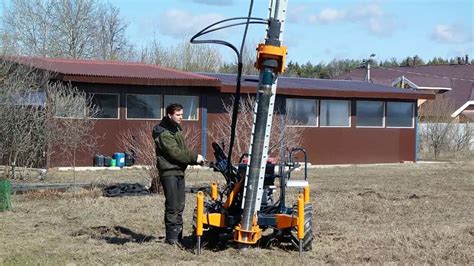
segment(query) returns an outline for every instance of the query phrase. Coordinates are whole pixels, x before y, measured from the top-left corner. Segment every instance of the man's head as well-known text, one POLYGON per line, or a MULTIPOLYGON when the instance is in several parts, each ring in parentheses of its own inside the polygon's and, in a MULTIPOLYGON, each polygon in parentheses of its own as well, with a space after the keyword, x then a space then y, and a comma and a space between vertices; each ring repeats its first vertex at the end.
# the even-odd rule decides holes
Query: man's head
POLYGON ((183 117, 183 106, 179 104, 175 103, 166 107, 166 113, 167 117, 176 122, 177 124, 181 124, 183 117))

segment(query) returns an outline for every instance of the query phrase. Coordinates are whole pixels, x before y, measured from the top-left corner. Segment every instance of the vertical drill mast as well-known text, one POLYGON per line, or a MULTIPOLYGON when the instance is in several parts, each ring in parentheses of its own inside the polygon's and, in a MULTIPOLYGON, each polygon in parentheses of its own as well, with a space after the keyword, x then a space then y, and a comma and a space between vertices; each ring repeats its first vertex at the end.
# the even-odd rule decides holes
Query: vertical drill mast
POLYGON ((277 85, 278 74, 282 72, 284 68, 284 60, 286 53, 286 47, 282 46, 283 25, 285 21, 286 15, 287 0, 270 0, 269 11, 269 22, 266 35, 265 44, 260 44, 257 49, 257 53, 256 68, 260 70, 254 114, 254 118, 249 153, 249 157, 244 189, 244 197, 242 203, 243 211, 241 220, 241 224, 236 240, 245 243, 253 242, 250 238, 255 238, 252 234, 259 228, 256 225, 256 215, 260 208, 263 190, 265 171, 268 155, 269 144, 273 117, 274 107, 277 85))

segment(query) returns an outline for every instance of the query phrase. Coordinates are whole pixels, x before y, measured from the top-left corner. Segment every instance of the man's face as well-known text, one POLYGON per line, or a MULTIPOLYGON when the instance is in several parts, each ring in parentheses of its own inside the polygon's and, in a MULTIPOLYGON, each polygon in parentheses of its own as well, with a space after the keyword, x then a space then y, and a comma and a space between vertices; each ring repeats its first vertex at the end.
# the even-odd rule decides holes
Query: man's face
POLYGON ((183 111, 182 109, 180 110, 175 111, 173 115, 168 114, 168 117, 172 120, 176 122, 177 124, 181 124, 182 123, 183 115, 183 111))

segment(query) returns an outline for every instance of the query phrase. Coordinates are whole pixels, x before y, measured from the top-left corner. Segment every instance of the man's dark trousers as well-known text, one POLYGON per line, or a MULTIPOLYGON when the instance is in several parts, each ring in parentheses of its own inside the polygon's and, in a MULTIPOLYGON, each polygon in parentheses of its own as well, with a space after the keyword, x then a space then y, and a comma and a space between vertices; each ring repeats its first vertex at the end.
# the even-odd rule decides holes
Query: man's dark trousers
POLYGON ((164 192, 166 200, 165 201, 165 214, 164 218, 166 229, 166 241, 174 243, 182 240, 183 220, 182 216, 185 206, 185 180, 183 176, 170 176, 166 177, 161 177, 160 180, 163 187, 164 192))

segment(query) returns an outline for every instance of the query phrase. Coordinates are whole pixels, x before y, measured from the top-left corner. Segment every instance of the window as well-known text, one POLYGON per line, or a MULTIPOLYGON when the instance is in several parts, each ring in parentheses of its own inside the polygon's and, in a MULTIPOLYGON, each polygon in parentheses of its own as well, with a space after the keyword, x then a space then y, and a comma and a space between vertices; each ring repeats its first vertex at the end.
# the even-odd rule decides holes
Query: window
POLYGON ((84 95, 78 96, 80 95, 69 95, 55 94, 50 97, 54 104, 55 109, 54 110, 55 117, 62 118, 84 118, 86 113, 86 99, 84 95))
POLYGON ((175 103, 181 104, 184 108, 183 119, 188 120, 197 120, 198 118, 198 103, 199 99, 198 96, 185 96, 169 95, 165 95, 164 98, 164 105, 165 109, 168 105, 175 103))
POLYGON ((414 103, 410 102, 387 102, 387 106, 386 123, 387 127, 413 127, 414 107, 414 103))
POLYGON ((321 100, 320 123, 321 126, 333 126, 346 127, 350 126, 350 102, 346 100, 321 100))
POLYGON ((301 126, 317 126, 317 105, 319 103, 315 100, 305 99, 297 99, 288 98, 286 101, 286 115, 290 125, 301 126))
POLYGON ((97 118, 118 118, 119 99, 119 95, 115 94, 101 94, 95 93, 97 94, 92 94, 90 95, 93 107, 98 109, 98 113, 97 118))
POLYGON ((127 118, 138 119, 161 119, 161 96, 159 95, 127 94, 127 118))
POLYGON ((380 101, 357 101, 356 108, 356 126, 363 127, 384 127, 384 102, 380 101))

